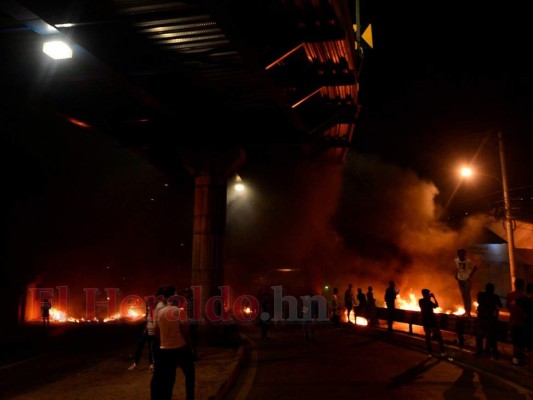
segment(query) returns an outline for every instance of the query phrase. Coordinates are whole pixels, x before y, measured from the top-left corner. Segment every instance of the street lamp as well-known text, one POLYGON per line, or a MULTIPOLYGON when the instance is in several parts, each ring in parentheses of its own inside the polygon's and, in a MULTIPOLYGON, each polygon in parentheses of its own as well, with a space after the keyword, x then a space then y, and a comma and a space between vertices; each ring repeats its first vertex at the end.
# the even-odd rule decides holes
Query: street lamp
MULTIPOLYGON (((509 261, 510 279, 511 290, 514 290, 514 284, 516 276, 516 267, 514 253, 514 231, 509 197, 506 166, 502 133, 498 132, 499 155, 501 170, 501 179, 493 176, 489 176, 497 180, 502 184, 502 188, 504 200, 505 224, 504 224, 507 236, 508 252, 509 261)), ((463 178, 467 178, 473 175, 473 170, 469 167, 464 167, 460 169, 460 174, 463 178)))
POLYGON ((243 192, 245 189, 242 179, 239 175, 237 175, 234 182, 234 189, 238 192, 243 192))

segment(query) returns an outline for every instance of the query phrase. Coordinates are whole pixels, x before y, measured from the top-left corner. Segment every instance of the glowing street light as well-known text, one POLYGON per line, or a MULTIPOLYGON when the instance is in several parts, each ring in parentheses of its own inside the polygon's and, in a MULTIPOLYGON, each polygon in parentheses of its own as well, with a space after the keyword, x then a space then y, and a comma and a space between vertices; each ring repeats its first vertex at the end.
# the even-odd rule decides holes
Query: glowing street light
POLYGON ((42 49, 44 53, 55 60, 66 59, 72 58, 73 54, 72 48, 68 44, 63 41, 59 40, 55 40, 51 41, 43 42, 43 47, 42 49))
MULTIPOLYGON (((513 220, 511 214, 511 210, 508 190, 507 175, 504 150, 503 145, 503 140, 501 132, 498 132, 500 165, 501 167, 501 179, 490 175, 479 174, 477 175, 488 176, 497 180, 502 184, 502 188, 504 200, 505 222, 505 228, 507 236, 508 251, 510 274, 510 278, 511 290, 514 290, 514 284, 516 276, 516 269, 514 253, 514 247, 513 220)), ((459 174, 464 178, 468 178, 472 176, 474 172, 470 167, 462 167, 459 174)))
POLYGON ((238 174, 235 179, 234 187, 235 191, 239 192, 243 192, 245 190, 245 186, 242 181, 242 179, 238 174))
POLYGON ((462 167, 460 171, 460 175, 465 178, 471 177, 473 173, 472 169, 469 167, 462 167))

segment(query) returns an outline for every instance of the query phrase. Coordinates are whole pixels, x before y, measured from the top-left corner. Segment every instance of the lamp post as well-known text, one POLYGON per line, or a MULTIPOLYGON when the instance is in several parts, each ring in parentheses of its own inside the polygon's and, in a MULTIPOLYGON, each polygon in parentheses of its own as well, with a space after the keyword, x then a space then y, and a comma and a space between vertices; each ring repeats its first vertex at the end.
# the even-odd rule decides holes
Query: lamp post
MULTIPOLYGON (((506 165, 502 133, 498 132, 499 155, 501 170, 501 180, 493 176, 487 175, 499 181, 502 185, 505 217, 504 225, 505 231, 506 229, 509 262, 510 282, 511 290, 515 289, 514 284, 516 277, 516 272, 514 252, 514 232, 513 221, 511 213, 511 209, 508 191, 508 187, 506 165)), ((473 173, 471 168, 467 167, 463 167, 460 172, 460 175, 464 178, 470 177, 473 173)))
POLYGON ((516 276, 515 260, 514 255, 514 242, 513 223, 511 213, 510 200, 509 200, 507 176, 504 148, 502 133, 498 132, 499 153, 501 168, 502 184, 504 200, 505 220, 505 229, 507 234, 508 250, 509 261, 510 279, 511 290, 514 290, 514 284, 516 276))

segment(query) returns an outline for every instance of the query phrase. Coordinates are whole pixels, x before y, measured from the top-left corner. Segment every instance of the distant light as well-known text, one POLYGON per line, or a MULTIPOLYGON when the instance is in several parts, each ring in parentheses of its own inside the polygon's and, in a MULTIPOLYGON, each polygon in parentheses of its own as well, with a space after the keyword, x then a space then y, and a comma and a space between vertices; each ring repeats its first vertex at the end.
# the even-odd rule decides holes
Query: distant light
POLYGON ((272 269, 272 271, 283 272, 299 272, 299 269, 297 268, 278 268, 276 269, 272 269))
POLYGON ((58 28, 67 28, 72 27, 75 25, 72 23, 64 23, 60 24, 56 24, 55 27, 58 28))
POLYGON ((467 167, 462 167, 460 171, 460 175, 463 177, 468 177, 472 176, 473 172, 471 168, 467 167))
POLYGON ((69 122, 70 122, 78 126, 85 128, 90 128, 90 125, 84 122, 79 120, 72 117, 68 117, 69 122))
POLYGON ((242 179, 239 175, 236 175, 234 182, 234 187, 235 191, 239 192, 243 192, 245 189, 242 179))
POLYGON ((329 288, 328 284, 327 286, 326 284, 324 287, 325 290, 328 290, 329 288))
POLYGON ((67 59, 72 58, 73 54, 72 49, 65 42, 61 41, 50 41, 43 44, 43 52, 52 58, 57 60, 62 59, 67 59))

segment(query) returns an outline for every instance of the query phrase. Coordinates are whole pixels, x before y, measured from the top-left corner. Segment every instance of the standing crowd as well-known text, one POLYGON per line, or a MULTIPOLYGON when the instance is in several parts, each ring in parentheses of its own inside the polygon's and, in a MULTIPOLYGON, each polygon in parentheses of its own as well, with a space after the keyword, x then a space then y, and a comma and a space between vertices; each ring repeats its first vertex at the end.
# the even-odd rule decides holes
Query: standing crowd
MULTIPOLYGON (((514 288, 505 296, 505 306, 509 312, 508 335, 513 346, 512 365, 521 366, 533 363, 533 282, 526 283, 521 277, 514 280, 514 288)), ((475 298, 477 305, 475 323, 475 355, 479 357, 486 353, 494 359, 499 359, 498 342, 506 332, 502 332, 502 325, 499 319, 500 310, 504 307, 503 299, 495 293, 495 285, 491 282, 487 282, 483 290, 478 292, 475 298)), ((372 286, 368 287, 366 294, 359 287, 354 295, 353 283, 349 283, 344 293, 344 321, 348 324, 354 323, 357 316, 365 317, 369 325, 374 326, 379 325, 376 315, 376 303, 372 286)), ((437 342, 440 354, 444 354, 443 338, 439 326, 439 319, 435 314, 435 309, 439 307, 435 294, 425 287, 421 292, 421 297, 418 301, 421 313, 421 324, 423 328, 428 356, 432 356, 432 340, 437 342)), ((454 275, 464 307, 464 317, 472 318, 472 279, 476 273, 478 268, 467 255, 466 249, 457 249, 457 256, 454 260, 455 268, 454 275)), ((396 302, 399 292, 394 281, 390 280, 383 297, 384 303, 387 310, 386 315, 387 332, 392 332, 394 322, 396 318, 396 302)), ((338 288, 334 288, 331 300, 330 318, 334 325, 338 327, 341 319, 343 307, 338 298, 338 288)))
MULTIPOLYGON (((178 295, 175 286, 167 285, 159 288, 155 296, 148 297, 146 303, 146 320, 138 341, 131 370, 138 368, 144 348, 148 348, 149 369, 153 374, 150 384, 151 400, 171 400, 178 366, 185 376, 186 400, 194 400, 196 379, 195 370, 197 325, 192 317, 193 307, 192 291, 188 288, 178 295)), ((516 278, 513 290, 506 294, 505 305, 509 311, 509 334, 513 346, 512 363, 518 366, 527 365, 533 355, 533 282, 527 283, 522 278, 516 278)), ((504 306, 501 298, 495 292, 495 285, 489 281, 476 296, 477 304, 475 325, 476 355, 480 357, 486 352, 493 358, 499 358, 498 341, 501 337, 500 311, 504 306)), ((330 301, 330 320, 336 328, 342 322, 354 324, 357 317, 364 317, 370 326, 378 326, 376 299, 372 286, 368 286, 366 293, 360 288, 355 289, 350 282, 344 292, 343 303, 339 300, 339 290, 335 286, 330 301)), ((435 310, 439 305, 435 294, 425 287, 418 302, 428 358, 433 356, 432 341, 437 342, 439 354, 444 355, 444 342, 435 310)), ((472 318, 471 280, 477 270, 476 265, 468 258, 464 249, 459 249, 455 260, 455 276, 463 302, 466 318, 472 318)), ((386 315, 387 332, 391 333, 396 316, 396 302, 400 292, 394 280, 390 280, 384 292, 383 300, 387 309, 386 315)), ((313 338, 313 322, 317 319, 318 311, 314 307, 311 291, 304 299, 301 313, 306 341, 313 338)), ((266 341, 271 311, 267 296, 261 300, 261 338, 266 341)), ((43 324, 48 324, 49 303, 43 302, 43 324)))

